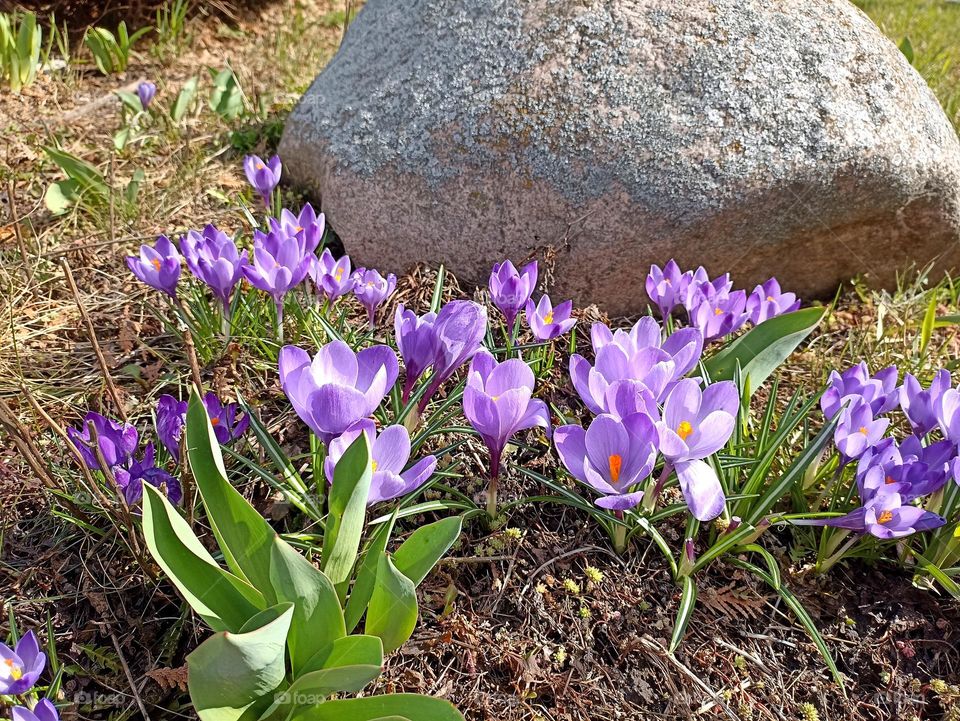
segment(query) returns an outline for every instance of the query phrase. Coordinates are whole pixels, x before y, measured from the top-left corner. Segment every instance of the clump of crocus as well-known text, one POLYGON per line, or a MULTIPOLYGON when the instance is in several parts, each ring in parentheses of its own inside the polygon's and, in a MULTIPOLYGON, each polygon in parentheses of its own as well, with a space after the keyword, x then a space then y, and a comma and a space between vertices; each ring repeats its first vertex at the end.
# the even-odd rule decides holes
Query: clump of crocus
POLYGON ((482 438, 490 453, 490 483, 488 488, 487 505, 488 514, 492 517, 496 516, 497 502, 497 486, 500 473, 501 458, 507 443, 517 432, 537 426, 545 428, 549 437, 551 427, 550 414, 544 401, 532 397, 535 383, 534 374, 527 364, 517 358, 498 363, 488 351, 479 351, 472 359, 463 398, 464 412, 467 419, 482 438))
POLYGON ((36 683, 46 664, 46 656, 40 649, 36 635, 31 630, 21 638, 13 649, 0 642, 0 695, 18 695, 29 691, 36 683))
POLYGON ((229 314, 230 298, 234 288, 242 277, 243 269, 248 263, 246 250, 240 252, 232 239, 210 223, 200 232, 191 230, 180 240, 180 248, 190 272, 209 287, 222 304, 225 318, 229 314))
MULTIPOLYGON (((165 394, 158 398, 155 416, 157 438, 175 461, 180 462, 180 445, 188 407, 187 401, 179 401, 171 395, 165 394)), ((235 440, 244 434, 249 426, 250 418, 245 413, 238 418, 238 407, 236 403, 222 403, 214 392, 210 391, 204 395, 203 402, 219 443, 225 445, 235 440)))
POLYGON ((154 445, 148 442, 141 459, 131 457, 126 464, 111 468, 116 483, 121 490, 128 505, 134 505, 142 499, 144 481, 162 491, 172 503, 177 504, 182 500, 182 488, 179 480, 163 469, 156 466, 155 461, 154 445))
POLYGON ((57 709, 49 699, 42 699, 37 702, 32 710, 21 706, 15 706, 12 710, 12 721, 59 721, 60 718, 57 709))
POLYGON ((402 389, 402 401, 406 404, 416 382, 433 362, 436 355, 438 341, 435 331, 436 313, 430 312, 418 317, 413 311, 409 310, 401 302, 396 309, 394 321, 395 339, 405 367, 405 377, 402 389))
POLYGON ((541 341, 550 341, 570 331, 576 323, 576 319, 571 318, 572 308, 572 301, 568 300, 554 308, 548 295, 543 295, 535 306, 532 300, 528 300, 525 308, 527 321, 534 336, 541 341))
POLYGON ((396 287, 396 276, 390 272, 385 278, 375 269, 358 268, 354 274, 354 283, 353 292, 367 311, 370 328, 375 330, 377 308, 393 293, 396 287))
POLYGON ((136 91, 138 97, 140 101, 141 107, 145 110, 149 107, 156 93, 157 88, 154 83, 147 81, 143 81, 138 84, 136 91))
POLYGON ((404 468, 408 463, 411 450, 409 434, 403 426, 397 425, 387 426, 377 435, 375 423, 367 418, 354 424, 330 443, 324 467, 328 482, 332 484, 336 465, 353 441, 363 432, 369 441, 371 462, 373 470, 367 505, 394 499, 408 494, 418 489, 429 480, 436 466, 436 458, 432 455, 425 456, 405 472, 404 468))
POLYGON ((349 256, 345 255, 336 260, 328 248, 323 250, 319 258, 314 257, 308 272, 316 288, 327 300, 331 301, 353 290, 355 279, 351 272, 351 262, 349 256))
POLYGON ((305 254, 313 254, 321 242, 325 227, 325 218, 324 214, 317 215, 311 204, 306 203, 296 216, 289 210, 285 208, 281 210, 280 218, 268 218, 269 230, 283 237, 296 237, 303 247, 305 254))
POLYGON ((283 299, 287 292, 301 283, 306 276, 315 256, 305 248, 305 237, 301 234, 286 236, 274 231, 265 234, 257 232, 254 240, 253 263, 242 268, 244 277, 255 287, 269 294, 273 299, 276 307, 278 335, 282 342, 283 330, 283 299))
POLYGON ((494 264, 489 281, 489 286, 492 302, 503 314, 506 320, 508 337, 512 343, 514 335, 515 321, 520 311, 526 304, 536 287, 538 272, 537 261, 527 264, 519 273, 510 260, 494 264))
POLYGON ((160 235, 152 247, 146 244, 141 245, 139 257, 135 256, 126 256, 126 263, 131 272, 141 281, 153 288, 162 291, 172 298, 176 298, 176 290, 181 270, 180 255, 172 242, 166 236, 160 235))
POLYGON ((736 331, 747 321, 749 315, 745 312, 746 304, 746 297, 743 290, 721 293, 701 294, 699 300, 690 312, 689 318, 691 325, 699 329, 707 342, 719 339, 736 331))
POLYGON ((244 158, 243 165, 247 180, 260 196, 265 206, 269 208, 272 193, 279 183, 281 176, 282 166, 279 156, 275 155, 266 163, 257 155, 249 155, 244 158))
POLYGON ((924 389, 915 376, 909 373, 905 374, 903 384, 899 391, 899 399, 900 407, 910 423, 914 433, 919 436, 924 436, 938 426, 937 412, 942 396, 951 386, 951 376, 949 370, 942 369, 937 372, 928 388, 924 389))
POLYGON ((433 369, 429 385, 418 406, 418 410, 422 412, 438 389, 453 375, 455 371, 482 349, 487 327, 487 309, 474 302, 460 300, 449 302, 443 306, 438 314, 433 328, 436 344, 432 364, 433 369))
POLYGON ((692 272, 682 273, 676 262, 671 259, 662 269, 656 265, 652 265, 645 282, 645 289, 649 298, 658 308, 662 317, 665 321, 677 306, 683 303, 687 287, 690 283, 693 276, 692 272))
POLYGON ((829 419, 834 417, 845 404, 853 400, 860 399, 866 402, 873 416, 882 414, 896 407, 900 400, 900 394, 897 387, 898 370, 895 365, 888 367, 871 376, 866 363, 862 362, 840 373, 831 370, 828 380, 828 388, 821 397, 820 404, 824 415, 829 419))
MULTIPOLYGON (((664 401, 662 420, 656 423, 659 439, 659 449, 669 465, 676 470, 678 481, 686 502, 695 518, 702 521, 712 520, 722 513, 725 502, 723 490, 715 471, 704 460, 722 448, 728 441, 734 429, 740 401, 736 385, 729 381, 714 383, 701 390, 699 381, 695 379, 683 379, 676 384, 664 401)), ((666 478, 668 474, 666 469, 661 477, 666 478)))
POLYGON ((795 311, 800 307, 800 302, 792 292, 782 292, 778 281, 774 278, 770 278, 761 285, 757 285, 746 301, 746 312, 751 322, 756 325, 779 315, 795 311))
POLYGON ((400 368, 393 349, 383 345, 373 346, 356 353, 343 341, 335 340, 321 347, 313 359, 301 348, 289 345, 282 348, 279 357, 279 373, 282 388, 299 416, 325 444, 348 429, 352 424, 371 415, 395 383, 400 368))
POLYGON ((839 421, 834 432, 834 441, 841 455, 844 464, 859 458, 869 449, 875 446, 882 438, 890 422, 888 418, 875 418, 869 402, 858 396, 852 396, 848 398, 849 405, 843 407, 839 421))

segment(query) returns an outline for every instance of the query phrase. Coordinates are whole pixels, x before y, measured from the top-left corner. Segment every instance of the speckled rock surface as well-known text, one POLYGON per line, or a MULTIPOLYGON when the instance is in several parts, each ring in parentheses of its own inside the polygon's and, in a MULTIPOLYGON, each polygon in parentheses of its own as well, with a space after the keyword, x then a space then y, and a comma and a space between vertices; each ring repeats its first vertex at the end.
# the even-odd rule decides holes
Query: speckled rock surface
POLYGON ((960 142, 927 86, 869 19, 845 0, 488 0, 367 0, 337 55, 312 85, 288 121, 280 147, 286 176, 319 196, 324 212, 357 263, 400 272, 419 261, 443 262, 466 281, 484 282, 491 264, 507 256, 518 262, 533 254, 555 263, 551 292, 621 312, 643 307, 643 279, 649 264, 675 257, 684 267, 705 264, 713 273, 731 270, 743 286, 774 276, 805 296, 829 294, 843 281, 861 273, 876 283, 891 283, 897 270, 937 259, 941 268, 960 267, 960 142))

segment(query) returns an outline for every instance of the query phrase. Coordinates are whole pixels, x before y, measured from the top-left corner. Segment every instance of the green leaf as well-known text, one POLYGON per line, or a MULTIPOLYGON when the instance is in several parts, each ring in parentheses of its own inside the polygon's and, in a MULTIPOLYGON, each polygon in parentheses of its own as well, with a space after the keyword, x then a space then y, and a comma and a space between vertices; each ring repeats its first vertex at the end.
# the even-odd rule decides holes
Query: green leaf
POLYGON ((384 721, 395 718, 406 719, 410 721, 464 721, 463 717, 448 701, 414 694, 392 694, 357 699, 333 700, 314 707, 301 709, 292 717, 291 721, 384 721))
POLYGON ((365 521, 366 507, 372 476, 369 442, 366 433, 360 433, 336 464, 333 482, 329 494, 329 509, 324 536, 322 569, 334 585, 345 583, 351 578, 358 553, 365 521))
POLYGON ((919 353, 923 354, 928 346, 932 336, 935 325, 938 300, 936 291, 933 291, 925 313, 921 328, 919 353))
POLYGON ((198 78, 194 76, 185 82, 179 93, 175 102, 170 111, 171 119, 175 122, 180 122, 185 116, 195 99, 198 88, 198 78))
POLYGON ((79 185, 76 180, 70 179, 52 183, 48 188, 44 198, 45 205, 50 212, 54 214, 59 215, 64 213, 76 204, 79 199, 79 185))
POLYGON ((681 598, 668 651, 672 654, 679 647, 696 605, 697 595, 697 588, 692 576, 684 576, 679 579, 681 587, 681 598))
POLYGON ((344 614, 347 633, 351 633, 356 627, 367 608, 372 595, 376 581, 380 558, 384 555, 397 515, 397 507, 385 524, 378 529, 370 541, 356 575, 355 581, 346 605, 344 614))
POLYGON ((247 583, 219 567, 169 501, 157 490, 148 484, 144 484, 143 509, 143 530, 147 546, 154 558, 197 614, 215 631, 226 630, 236 632, 253 616, 266 607, 263 596, 247 583))
POLYGON ((948 315, 936 318, 935 327, 943 327, 951 325, 960 324, 960 315, 948 315))
POLYGON ((414 586, 418 586, 460 536, 462 525, 462 516, 453 516, 421 527, 414 531, 394 553, 393 561, 397 569, 413 582, 414 586))
POLYGON ((383 660, 383 648, 380 637, 361 634, 354 634, 338 639, 331 644, 317 652, 303 667, 302 673, 308 673, 313 671, 341 666, 364 665, 382 666, 383 660))
POLYGON ((293 604, 286 604, 281 613, 273 620, 254 630, 241 634, 218 633, 206 640, 187 657, 189 692, 195 708, 202 721, 233 718, 238 719, 250 714, 255 706, 262 703, 269 705, 271 695, 285 680, 285 654, 286 640, 293 615, 293 604))
POLYGON ((381 554, 379 561, 376 581, 366 615, 365 634, 379 636, 383 643, 384 652, 388 653, 400 647, 411 635, 416 625, 418 614, 415 586, 411 580, 398 570, 387 554, 381 554))
POLYGON ((909 36, 904 36, 898 47, 901 52, 910 64, 912 65, 914 61, 914 50, 911 42, 909 36))
POLYGON ((770 318, 734 340, 704 362, 711 381, 732 380, 739 362, 743 377, 751 389, 756 390, 816 327, 826 312, 826 308, 808 308, 770 318))
POLYGON ((379 677, 382 671, 381 665, 359 664, 327 668, 303 674, 297 677, 288 690, 290 696, 301 695, 328 696, 337 692, 355 693, 379 677))

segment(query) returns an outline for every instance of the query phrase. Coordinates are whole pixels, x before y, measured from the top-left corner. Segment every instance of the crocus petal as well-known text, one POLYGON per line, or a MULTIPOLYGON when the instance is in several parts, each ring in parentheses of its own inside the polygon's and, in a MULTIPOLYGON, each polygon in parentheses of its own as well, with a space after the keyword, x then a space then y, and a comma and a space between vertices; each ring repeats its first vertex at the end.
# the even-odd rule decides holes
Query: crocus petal
POLYGON ((628 510, 636 506, 641 502, 644 495, 642 491, 638 491, 624 494, 604 496, 595 499, 594 503, 598 506, 610 510, 621 511, 628 510))
POLYGON ((725 499, 722 487, 715 472, 708 464, 701 460, 678 462, 676 469, 681 490, 693 516, 701 521, 708 521, 719 516, 724 511, 725 499))

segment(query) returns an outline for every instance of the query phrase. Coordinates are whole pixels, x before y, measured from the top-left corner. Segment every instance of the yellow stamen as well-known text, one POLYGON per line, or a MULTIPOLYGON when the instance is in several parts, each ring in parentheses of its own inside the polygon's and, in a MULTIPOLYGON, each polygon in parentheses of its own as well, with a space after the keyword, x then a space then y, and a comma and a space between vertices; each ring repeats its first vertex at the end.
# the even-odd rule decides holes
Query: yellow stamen
POLYGON ((16 665, 12 659, 4 659, 4 661, 9 668, 10 677, 14 680, 19 680, 23 675, 23 671, 21 667, 16 665))
POLYGON ((773 296, 768 295, 766 298, 766 300, 772 302, 775 300, 773 296))
POLYGON ((378 467, 378 463, 376 460, 372 460, 371 463, 371 467, 372 471, 376 471, 378 467))
POLYGON ((151 262, 157 271, 159 272, 161 268, 161 264, 159 259, 153 259, 151 262))
POLYGON ((868 433, 866 426, 862 426, 859 428, 859 432, 864 435, 867 435, 868 433))
POLYGON ((613 483, 618 483, 622 466, 622 457, 618 454, 609 455, 608 461, 610 476, 613 483))
POLYGON ((723 312, 721 308, 716 308, 715 311, 715 315, 719 316, 723 312))
POLYGON ((344 273, 343 268, 338 268, 335 274, 335 278, 338 282, 342 279, 343 271, 344 273))
POLYGON ((679 425, 677 429, 677 434, 682 440, 686 440, 693 432, 693 428, 692 424, 687 421, 682 421, 679 425))
POLYGON ((893 518, 893 514, 890 510, 886 510, 881 512, 877 519, 878 523, 883 524, 890 522, 893 518))
POLYGON ((303 231, 303 227, 298 225, 298 226, 295 227, 295 232, 299 232, 303 231))
POLYGON ((549 312, 545 315, 543 320, 545 324, 549 324, 553 323, 553 320, 554 316, 552 310, 551 312, 549 312))
POLYGON ((257 163, 255 166, 257 170, 259 170, 264 169, 264 165, 261 163, 257 163))

